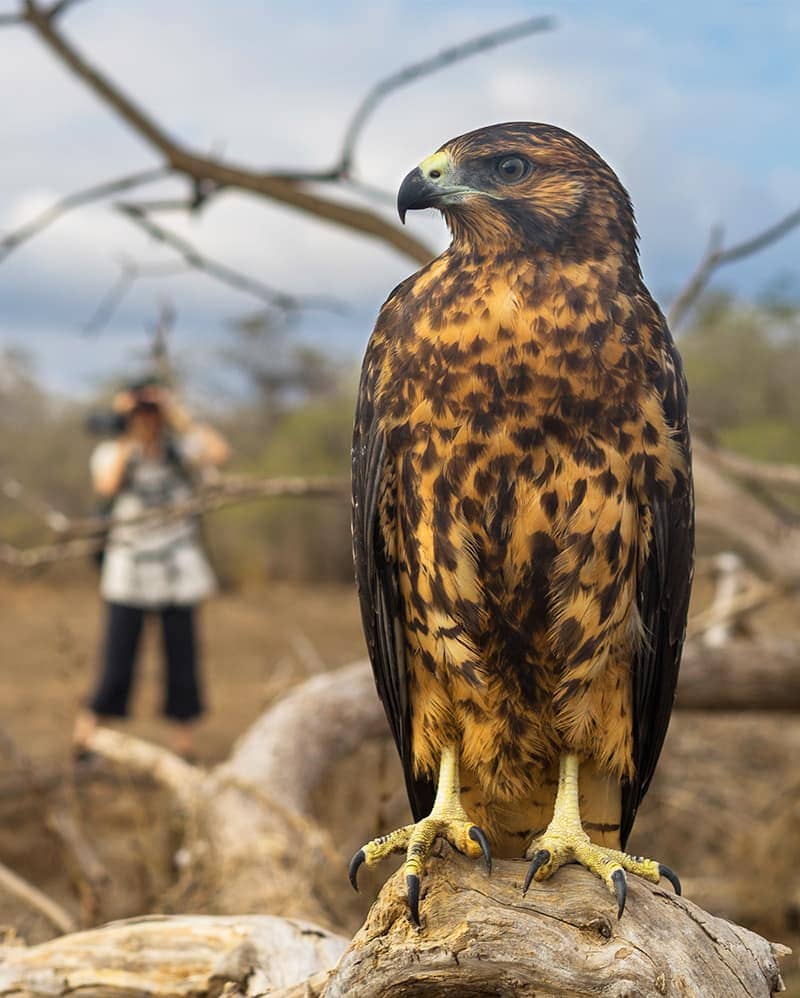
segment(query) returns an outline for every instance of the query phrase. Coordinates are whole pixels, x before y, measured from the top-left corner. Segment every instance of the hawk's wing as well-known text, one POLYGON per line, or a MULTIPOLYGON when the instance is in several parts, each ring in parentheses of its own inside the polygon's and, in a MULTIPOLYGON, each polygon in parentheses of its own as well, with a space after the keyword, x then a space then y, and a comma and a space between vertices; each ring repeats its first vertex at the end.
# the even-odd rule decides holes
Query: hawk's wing
POLYGON ((653 518, 650 553, 637 581, 638 607, 644 627, 645 637, 633 668, 633 727, 635 776, 622 790, 621 844, 624 849, 639 805, 650 784, 666 734, 673 705, 684 638, 693 567, 694 512, 687 413, 687 389, 680 358, 664 322, 665 360, 661 390, 664 413, 683 455, 683 465, 676 469, 675 484, 670 492, 662 491, 648 498, 653 518))
POLYGON ((379 425, 374 405, 375 373, 368 351, 361 377, 355 423, 352 456, 353 526, 353 544, 357 586, 365 635, 376 684, 400 755, 413 816, 416 821, 428 815, 433 804, 435 788, 431 782, 414 776, 411 752, 411 728, 405 660, 405 644, 396 566, 391 553, 390 534, 395 531, 396 499, 394 462, 388 450, 386 437, 379 425))

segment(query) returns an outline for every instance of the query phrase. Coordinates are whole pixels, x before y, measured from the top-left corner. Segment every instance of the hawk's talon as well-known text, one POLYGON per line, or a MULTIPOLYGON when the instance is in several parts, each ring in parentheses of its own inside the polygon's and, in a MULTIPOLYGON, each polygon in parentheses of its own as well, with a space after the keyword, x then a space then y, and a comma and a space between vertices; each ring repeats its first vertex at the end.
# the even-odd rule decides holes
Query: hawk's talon
POLYGON ((352 858, 349 865, 349 875, 350 883, 357 894, 359 890, 357 880, 358 873, 360 866, 364 863, 366 858, 364 851, 362 847, 352 858))
POLYGON ((550 861, 551 855, 547 849, 539 849, 533 856, 530 863, 524 883, 522 894, 525 896, 536 874, 540 868, 550 861))
POLYGON ((676 895, 680 896, 682 893, 682 887, 679 877, 670 868, 663 864, 659 864, 658 868, 659 876, 669 880, 673 887, 676 895))
POLYGON ((418 927, 420 926, 419 904, 420 892, 420 877, 414 874, 408 874, 406 877, 407 899, 410 917, 414 924, 418 927))
POLYGON ((409 909, 412 920, 419 926, 419 906, 421 879, 425 864, 437 838, 444 839, 459 852, 476 859, 482 856, 490 873, 492 865, 491 852, 485 832, 471 821, 460 801, 459 759, 457 746, 451 744, 444 748, 440 763, 439 783, 433 809, 428 817, 383 835, 365 844, 351 860, 349 871, 351 884, 357 889, 357 874, 362 863, 371 868, 393 853, 404 852, 406 856, 404 865, 409 909))
POLYGON ((488 875, 492 873, 492 859, 491 852, 488 840, 484 832, 480 827, 473 825, 468 834, 471 839, 479 844, 486 866, 488 875))
POLYGON ((625 906, 627 895, 627 881, 624 869, 619 868, 610 876, 613 884, 618 906, 618 920, 621 919, 625 906))
POLYGON ((652 883, 658 883, 662 876, 669 880, 680 894, 680 881, 671 869, 650 859, 630 855, 618 849, 604 846, 592 841, 582 826, 579 804, 578 785, 578 759, 574 753, 563 753, 559 768, 559 786, 552 819, 546 830, 531 842, 526 854, 531 860, 523 891, 523 896, 534 879, 540 882, 550 877, 565 864, 576 862, 599 877, 616 900, 619 919, 624 911, 627 895, 627 874, 634 874, 652 883))

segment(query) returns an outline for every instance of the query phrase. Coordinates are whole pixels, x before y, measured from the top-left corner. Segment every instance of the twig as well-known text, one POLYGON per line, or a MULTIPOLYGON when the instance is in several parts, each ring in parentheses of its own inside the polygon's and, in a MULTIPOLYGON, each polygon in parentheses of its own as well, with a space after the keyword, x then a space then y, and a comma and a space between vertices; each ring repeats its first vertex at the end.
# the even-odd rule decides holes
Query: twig
POLYGON ((0 491, 6 498, 16 502, 35 516, 43 520, 49 529, 57 533, 64 533, 70 529, 70 518, 43 499, 33 494, 20 482, 16 479, 0 472, 0 491))
POLYGON ((537 16, 524 19, 497 30, 485 33, 454 46, 444 49, 435 55, 403 68, 377 82, 366 95, 356 109, 346 130, 339 162, 332 172, 336 176, 347 176, 351 172, 356 144, 368 118, 372 115, 379 103, 394 91, 414 81, 474 55, 532 34, 552 30, 556 22, 550 17, 537 16))
POLYGON ((70 933, 76 931, 77 927, 75 921, 67 911, 37 888, 0 863, 0 889, 13 896, 26 905, 37 912, 62 933, 70 933))
POLYGON ((138 204, 118 203, 114 207, 155 239, 176 250, 190 267, 199 270, 239 291, 252 295, 271 306, 286 310, 317 308, 341 312, 344 307, 342 303, 328 296, 295 296, 275 289, 261 281, 243 274, 226 265, 210 259, 202 254, 184 238, 166 229, 152 220, 138 204))
POLYGON ((0 262, 23 243, 39 233, 69 211, 86 204, 123 192, 168 176, 173 171, 163 166, 131 174, 86 188, 66 196, 26 223, 4 236, 0 241, 0 262))
POLYGON ((69 8, 85 0, 58 0, 49 8, 48 15, 51 19, 53 19, 62 15, 69 8))
POLYGON ((0 540, 0 563, 12 569, 27 570, 67 559, 89 557, 103 546, 103 536, 116 521, 128 526, 152 522, 162 522, 212 511, 240 503, 279 497, 310 498, 335 498, 349 495, 349 482, 343 479, 286 477, 255 480, 226 476, 205 491, 183 502, 147 510, 139 516, 121 521, 96 517, 69 521, 69 533, 80 535, 59 542, 22 549, 0 540))
POLYGON ((202 514, 240 503, 262 499, 283 497, 302 498, 333 498, 350 496, 350 484, 348 480, 335 478, 271 477, 262 479, 228 475, 222 477, 212 485, 205 488, 201 493, 181 502, 159 507, 153 507, 136 516, 122 520, 94 517, 83 520, 73 520, 70 524, 70 532, 81 537, 88 537, 103 534, 117 523, 129 526, 145 523, 162 523, 173 519, 202 514))
POLYGON ((670 327, 674 330, 680 325, 716 270, 723 265, 739 260, 755 253, 782 238, 800 224, 800 207, 778 222, 751 238, 726 249, 722 248, 722 228, 716 225, 711 232, 706 252, 687 283, 675 298, 670 307, 667 316, 670 327))
POLYGON ((141 264, 124 259, 119 262, 120 273, 101 300, 88 320, 83 327, 83 332, 87 335, 96 334, 106 327, 135 282, 143 278, 161 278, 183 274, 191 269, 188 264, 141 264))

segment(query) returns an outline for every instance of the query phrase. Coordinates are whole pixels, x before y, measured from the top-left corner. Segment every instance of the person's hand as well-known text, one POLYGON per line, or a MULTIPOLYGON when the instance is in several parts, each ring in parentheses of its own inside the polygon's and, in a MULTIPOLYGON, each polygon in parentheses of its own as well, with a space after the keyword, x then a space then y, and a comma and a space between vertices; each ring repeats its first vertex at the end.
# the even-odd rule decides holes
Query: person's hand
POLYGON ((135 406, 136 399, 133 392, 126 390, 116 393, 112 400, 112 409, 118 414, 126 416, 130 414, 135 406))

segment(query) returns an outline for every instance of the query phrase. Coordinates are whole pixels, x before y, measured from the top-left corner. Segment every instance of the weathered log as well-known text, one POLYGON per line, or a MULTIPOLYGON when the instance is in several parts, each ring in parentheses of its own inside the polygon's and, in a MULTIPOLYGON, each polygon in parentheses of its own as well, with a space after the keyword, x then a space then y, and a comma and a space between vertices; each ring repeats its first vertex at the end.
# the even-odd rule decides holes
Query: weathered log
POLYGON ((183 998, 216 997, 228 986, 227 993, 245 996, 286 992, 334 964, 347 945, 347 940, 308 923, 262 915, 236 917, 184 916, 150 916, 117 922, 92 930, 76 933, 31 947, 8 945, 0 947, 0 994, 22 994, 31 998, 54 998, 79 993, 86 998, 183 998))
POLYGON ((736 639, 721 647, 709 648, 698 642, 689 642, 685 648, 678 685, 676 706, 682 709, 731 711, 795 711, 800 709, 800 646, 792 641, 736 639))
POLYGON ((577 867, 562 868, 548 883, 532 885, 527 897, 522 896, 525 862, 498 861, 490 877, 479 865, 446 849, 445 858, 431 862, 423 884, 422 925, 418 930, 408 918, 403 877, 399 872, 388 881, 368 918, 331 975, 323 994, 327 998, 429 998, 495 996, 502 998, 561 996, 702 996, 706 998, 765 998, 784 989, 777 960, 788 951, 742 928, 712 916, 685 899, 631 876, 628 903, 622 919, 617 922, 615 903, 597 877, 577 867))

